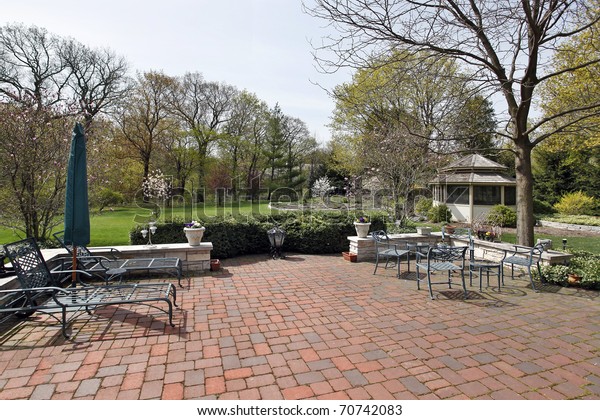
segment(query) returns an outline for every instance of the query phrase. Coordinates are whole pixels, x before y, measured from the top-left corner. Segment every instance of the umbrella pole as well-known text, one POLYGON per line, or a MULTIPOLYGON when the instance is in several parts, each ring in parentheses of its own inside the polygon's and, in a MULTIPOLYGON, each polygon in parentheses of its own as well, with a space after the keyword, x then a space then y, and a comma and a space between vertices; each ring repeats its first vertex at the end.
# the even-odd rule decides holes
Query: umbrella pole
POLYGON ((77 274, 76 270, 77 266, 77 252, 76 245, 72 245, 72 274, 71 278, 72 282, 71 287, 76 287, 77 279, 77 274))

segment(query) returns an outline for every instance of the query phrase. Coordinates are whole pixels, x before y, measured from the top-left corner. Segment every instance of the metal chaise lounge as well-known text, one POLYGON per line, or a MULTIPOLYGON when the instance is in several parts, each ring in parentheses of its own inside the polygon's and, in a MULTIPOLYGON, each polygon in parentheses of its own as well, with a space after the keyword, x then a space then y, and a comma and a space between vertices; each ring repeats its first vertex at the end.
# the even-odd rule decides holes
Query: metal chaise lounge
MULTIPOLYGON (((157 271, 177 276, 179 286, 183 287, 181 283, 182 273, 182 263, 180 259, 175 257, 151 258, 135 258, 127 259, 119 258, 120 252, 114 248, 103 248, 98 251, 110 255, 110 257, 95 255, 85 246, 77 246, 77 251, 78 269, 81 269, 101 279, 106 279, 106 271, 114 269, 123 269, 127 272, 132 271, 157 271)), ((64 242, 64 231, 54 233, 54 236, 67 251, 72 255, 72 246, 64 242)), ((63 270, 68 268, 69 261, 65 258, 64 262, 68 265, 63 265, 63 270)))
MULTIPOLYGON (((65 271, 56 269, 50 270, 40 251, 35 239, 30 238, 4 245, 5 254, 10 260, 21 286, 21 289, 0 290, 0 314, 15 315, 19 318, 26 318, 38 311, 48 314, 61 322, 63 335, 68 339, 67 328, 72 320, 84 313, 91 314, 92 309, 106 306, 128 304, 139 304, 158 309, 168 315, 170 325, 173 326, 173 306, 177 306, 176 301, 176 287, 170 283, 126 284, 63 288, 58 279, 68 277, 72 270, 65 271), (157 305, 161 303, 166 304, 166 308, 157 305)), ((92 275, 82 270, 75 270, 80 274, 87 276, 92 275)))

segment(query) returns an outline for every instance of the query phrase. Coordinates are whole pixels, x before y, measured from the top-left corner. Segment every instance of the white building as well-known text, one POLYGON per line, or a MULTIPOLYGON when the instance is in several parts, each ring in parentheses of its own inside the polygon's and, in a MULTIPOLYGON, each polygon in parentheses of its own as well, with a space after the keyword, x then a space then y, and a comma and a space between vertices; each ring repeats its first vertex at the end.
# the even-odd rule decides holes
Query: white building
POLYGON ((438 176, 430 182, 433 192, 433 205, 446 204, 451 212, 453 221, 470 223, 481 218, 483 214, 489 212, 492 206, 502 204, 515 208, 516 202, 516 179, 506 174, 508 168, 477 154, 473 154, 462 158, 448 166, 440 170, 438 176))

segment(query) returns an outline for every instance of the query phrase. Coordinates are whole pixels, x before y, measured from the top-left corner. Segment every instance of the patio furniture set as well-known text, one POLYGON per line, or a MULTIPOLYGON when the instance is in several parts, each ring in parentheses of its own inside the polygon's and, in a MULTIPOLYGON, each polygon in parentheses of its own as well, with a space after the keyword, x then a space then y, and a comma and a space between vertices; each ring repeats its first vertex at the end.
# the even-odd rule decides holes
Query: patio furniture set
POLYGON ((499 291, 504 284, 504 265, 511 265, 511 277, 514 277, 514 268, 517 266, 527 270, 532 289, 537 292, 533 279, 532 267, 537 267, 539 276, 543 280, 540 267, 541 256, 544 249, 544 244, 539 244, 533 247, 527 247, 515 245, 512 251, 505 251, 503 257, 497 261, 475 258, 475 246, 470 229, 455 229, 452 234, 442 231, 442 242, 433 246, 427 243, 404 241, 393 243, 385 231, 371 232, 376 248, 376 260, 373 274, 376 274, 380 261, 385 260, 385 269, 392 263, 397 270, 397 278, 401 276, 400 266, 404 259, 407 263, 407 271, 410 271, 410 259, 414 256, 416 268, 417 289, 420 290, 421 281, 427 281, 430 298, 434 299, 432 284, 446 284, 452 289, 452 275, 459 272, 465 300, 468 296, 464 271, 468 270, 470 287, 475 275, 479 280, 479 288, 481 292, 484 275, 489 286, 490 275, 497 277, 499 291), (442 272, 447 274, 447 279, 442 281, 433 281, 432 276, 436 272, 442 272), (451 246, 451 239, 467 240, 468 246, 451 246), (426 273, 426 277, 421 279, 421 269, 426 273))
MULTIPOLYGON (((158 309, 167 315, 169 324, 173 326, 173 306, 177 306, 176 299, 176 287, 171 283, 128 283, 124 281, 128 273, 142 270, 163 272, 176 275, 181 288, 182 265, 179 258, 146 258, 120 259, 94 255, 85 247, 78 247, 75 266, 71 257, 60 259, 57 267, 50 269, 41 252, 35 239, 27 238, 4 246, 4 254, 10 261, 21 287, 18 289, 0 290, 0 314, 11 315, 24 319, 30 317, 36 312, 47 313, 61 323, 62 333, 68 339, 68 324, 83 313, 91 314, 92 309, 113 305, 133 304, 149 306, 158 309), (62 285, 72 279, 76 279, 68 288, 62 285), (95 279, 101 282, 91 282, 95 279)), ((60 232, 56 236, 70 253, 73 249, 63 243, 60 232)))

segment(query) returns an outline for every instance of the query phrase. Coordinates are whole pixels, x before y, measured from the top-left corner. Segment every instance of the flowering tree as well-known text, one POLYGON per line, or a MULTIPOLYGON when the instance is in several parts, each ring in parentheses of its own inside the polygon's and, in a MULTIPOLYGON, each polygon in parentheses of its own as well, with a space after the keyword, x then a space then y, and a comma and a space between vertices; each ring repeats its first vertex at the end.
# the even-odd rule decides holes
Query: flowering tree
POLYGON ((317 196, 322 198, 322 199, 326 197, 334 188, 331 183, 328 177, 324 176, 315 180, 311 189, 312 196, 317 196))
POLYGON ((142 188, 144 199, 144 203, 151 203, 152 207, 153 207, 152 216, 158 219, 161 213, 161 205, 164 205, 165 201, 171 197, 172 189, 170 180, 164 175, 160 169, 151 172, 142 182, 142 188))
POLYGON ((40 109, 0 104, 0 187, 0 224, 14 229, 26 237, 34 237, 38 239, 48 238, 53 227, 57 226, 62 220, 55 217, 63 208, 66 168, 72 124, 72 120, 52 118, 54 113, 44 106, 40 109))

